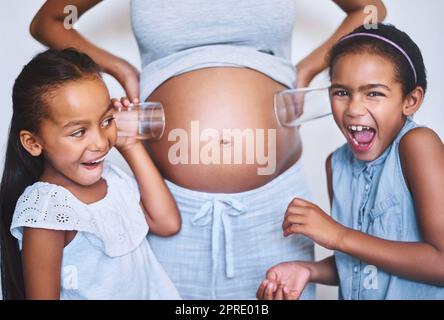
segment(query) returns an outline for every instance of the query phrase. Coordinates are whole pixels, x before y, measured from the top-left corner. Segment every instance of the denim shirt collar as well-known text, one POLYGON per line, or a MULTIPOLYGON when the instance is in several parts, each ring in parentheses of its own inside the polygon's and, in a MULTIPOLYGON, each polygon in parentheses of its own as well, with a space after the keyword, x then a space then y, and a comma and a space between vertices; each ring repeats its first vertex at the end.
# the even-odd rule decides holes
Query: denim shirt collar
POLYGON ((356 159, 353 155, 353 174, 355 177, 360 175, 363 171, 371 168, 374 167, 382 165, 385 161, 389 153, 392 146, 392 144, 390 144, 385 150, 377 159, 370 161, 364 161, 356 159))

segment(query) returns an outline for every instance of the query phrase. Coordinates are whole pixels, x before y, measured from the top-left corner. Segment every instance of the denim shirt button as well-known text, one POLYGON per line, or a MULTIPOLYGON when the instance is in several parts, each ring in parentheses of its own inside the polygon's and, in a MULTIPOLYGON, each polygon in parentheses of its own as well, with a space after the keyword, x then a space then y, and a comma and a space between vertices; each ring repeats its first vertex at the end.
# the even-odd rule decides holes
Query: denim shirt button
POLYGON ((366 184, 365 186, 365 190, 368 191, 369 187, 369 184, 366 184))
POLYGON ((353 269, 353 270, 356 274, 358 272, 358 268, 356 265, 353 269))

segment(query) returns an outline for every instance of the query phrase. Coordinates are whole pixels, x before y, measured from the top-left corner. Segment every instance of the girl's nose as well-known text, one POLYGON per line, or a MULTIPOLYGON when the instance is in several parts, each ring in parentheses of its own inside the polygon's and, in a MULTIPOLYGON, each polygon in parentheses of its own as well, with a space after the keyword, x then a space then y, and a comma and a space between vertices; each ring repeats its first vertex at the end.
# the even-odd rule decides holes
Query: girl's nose
POLYGON ((348 104, 347 113, 348 115, 353 117, 357 117, 365 115, 367 112, 367 108, 366 108, 364 103, 358 99, 353 99, 355 100, 351 101, 349 105, 348 104))
POLYGON ((91 151, 97 151, 102 152, 107 150, 109 146, 109 142, 108 137, 105 133, 104 130, 98 129, 96 132, 96 134, 92 136, 91 147, 90 146, 91 151))

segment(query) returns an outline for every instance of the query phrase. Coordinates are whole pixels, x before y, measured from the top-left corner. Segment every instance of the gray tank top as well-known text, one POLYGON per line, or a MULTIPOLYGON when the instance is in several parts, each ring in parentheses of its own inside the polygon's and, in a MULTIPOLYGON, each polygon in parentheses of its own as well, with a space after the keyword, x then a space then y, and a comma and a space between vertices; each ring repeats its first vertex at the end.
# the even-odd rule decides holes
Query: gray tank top
POLYGON ((295 10, 294 0, 227 0, 223 1, 207 0, 131 0, 131 15, 132 27, 140 50, 142 65, 140 94, 142 99, 146 99, 158 86, 171 77, 185 72, 207 67, 228 66, 252 68, 289 87, 293 87, 295 80, 295 71, 291 61, 291 42, 295 10))

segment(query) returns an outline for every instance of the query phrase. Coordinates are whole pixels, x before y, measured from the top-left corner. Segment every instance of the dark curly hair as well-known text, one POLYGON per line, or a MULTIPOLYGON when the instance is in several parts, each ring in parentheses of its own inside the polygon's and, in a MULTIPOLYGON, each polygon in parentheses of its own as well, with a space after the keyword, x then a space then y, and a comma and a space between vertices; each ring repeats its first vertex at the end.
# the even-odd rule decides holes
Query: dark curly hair
POLYGON ((391 44, 377 38, 366 36, 357 36, 348 38, 344 37, 344 40, 339 40, 332 48, 328 56, 329 73, 331 77, 335 64, 341 56, 350 53, 367 53, 379 55, 391 61, 394 67, 395 71, 396 80, 402 84, 403 95, 405 96, 418 86, 422 87, 425 93, 427 88, 427 83, 426 70, 421 52, 416 43, 404 32, 392 25, 379 23, 376 29, 367 29, 363 26, 358 27, 347 36, 359 33, 369 33, 381 36, 393 42, 403 49, 411 60, 415 69, 417 79, 415 80, 414 72, 409 62, 400 50, 391 44))

